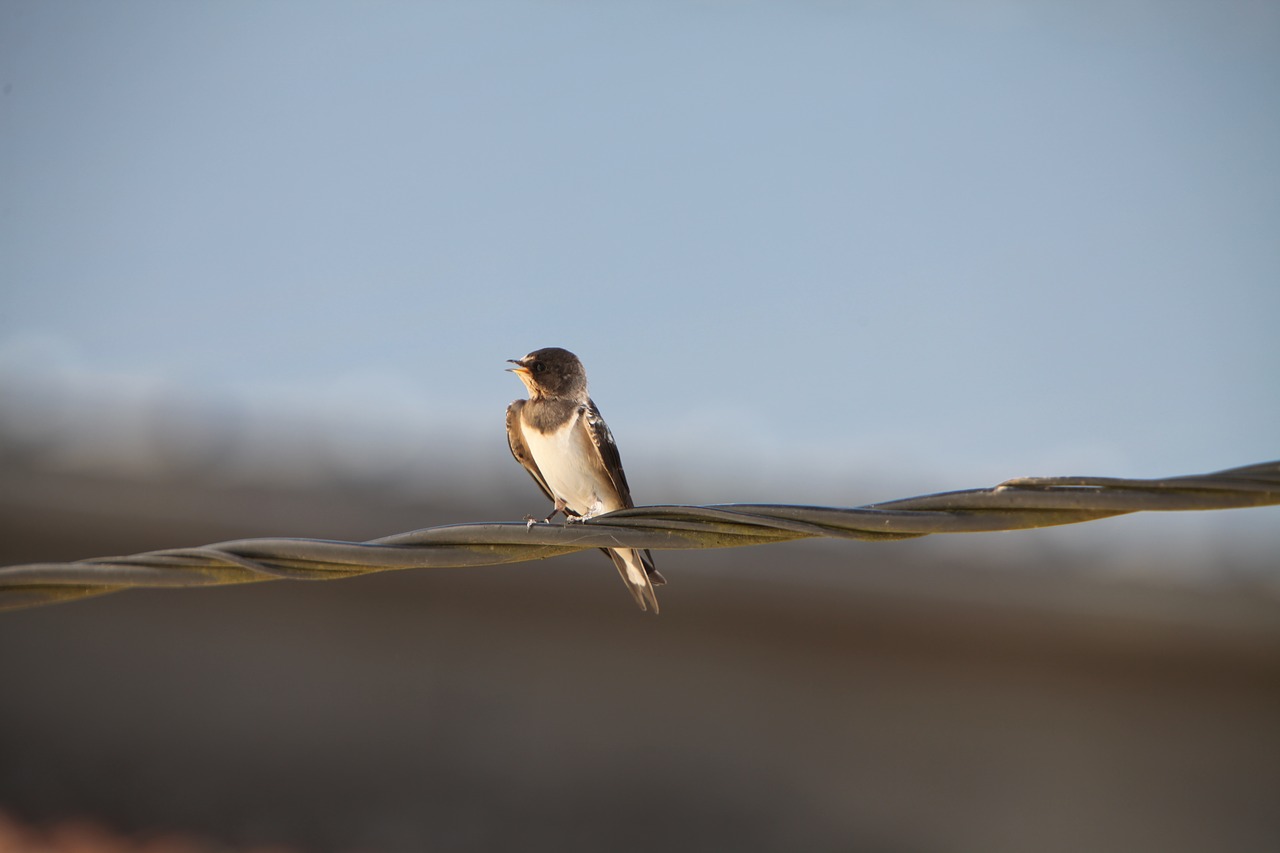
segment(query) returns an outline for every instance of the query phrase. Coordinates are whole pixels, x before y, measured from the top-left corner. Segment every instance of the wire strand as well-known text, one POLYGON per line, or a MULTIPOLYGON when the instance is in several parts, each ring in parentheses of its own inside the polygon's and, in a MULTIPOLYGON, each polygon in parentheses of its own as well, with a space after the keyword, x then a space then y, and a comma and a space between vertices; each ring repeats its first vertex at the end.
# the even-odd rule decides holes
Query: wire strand
POLYGON ((329 580, 388 570, 483 566, 542 559, 594 548, 619 547, 672 550, 745 546, 817 537, 886 541, 936 534, 1017 530, 1077 523, 1142 511, 1194 511, 1280 505, 1280 461, 1276 461, 1199 475, 1150 480, 1097 477, 1020 478, 987 488, 927 495, 851 508, 762 504, 695 506, 647 506, 613 512, 588 521, 562 525, 495 522, 444 525, 361 542, 287 538, 244 539, 208 545, 62 563, 38 563, 0 568, 0 610, 56 603, 138 587, 196 587, 278 580, 329 580))

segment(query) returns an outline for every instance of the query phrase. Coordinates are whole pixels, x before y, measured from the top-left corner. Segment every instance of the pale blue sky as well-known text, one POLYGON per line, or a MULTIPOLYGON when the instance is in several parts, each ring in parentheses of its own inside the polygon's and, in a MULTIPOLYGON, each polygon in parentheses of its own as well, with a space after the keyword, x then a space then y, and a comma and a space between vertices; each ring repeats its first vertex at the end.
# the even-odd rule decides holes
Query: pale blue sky
POLYGON ((597 399, 630 455, 726 452, 725 419, 746 419, 747 443, 785 459, 795 443, 859 464, 958 472, 996 477, 1029 473, 1184 474, 1280 457, 1280 6, 1264 3, 589 3, 585 2, 331 3, 6 2, 0 21, 0 369, 40 377, 46 357, 74 363, 79 388, 158 380, 194 398, 278 400, 280 407, 385 405, 387 419, 453 421, 500 436, 503 407, 521 391, 502 362, 545 344, 569 347, 584 357, 597 399))

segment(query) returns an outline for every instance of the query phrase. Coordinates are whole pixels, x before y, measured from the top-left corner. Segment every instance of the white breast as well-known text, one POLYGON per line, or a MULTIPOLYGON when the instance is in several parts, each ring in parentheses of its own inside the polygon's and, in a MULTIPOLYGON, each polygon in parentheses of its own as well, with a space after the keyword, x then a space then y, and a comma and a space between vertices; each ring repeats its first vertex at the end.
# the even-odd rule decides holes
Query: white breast
POLYGON ((578 422, 582 414, 576 413, 567 425, 552 433, 542 433, 526 426, 524 437, 528 449, 552 492, 572 510, 580 515, 589 516, 620 507, 609 506, 612 491, 611 484, 601 483, 598 478, 602 472, 593 462, 596 452, 578 422))

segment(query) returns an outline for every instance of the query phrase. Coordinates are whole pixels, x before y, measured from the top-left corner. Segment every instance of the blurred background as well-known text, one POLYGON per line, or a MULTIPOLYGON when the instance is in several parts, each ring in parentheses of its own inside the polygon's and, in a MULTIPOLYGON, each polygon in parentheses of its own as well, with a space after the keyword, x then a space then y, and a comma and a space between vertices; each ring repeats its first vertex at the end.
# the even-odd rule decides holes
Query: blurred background
MULTIPOLYGON (((549 344, 577 351, 620 446, 638 503, 783 502, 850 505, 1040 475, 1168 476, 1216 470, 1280 457, 1280 7, 1266 3, 628 3, 8 2, 0 5, 0 564, 70 559, 273 534, 358 540, 441 523, 516 518, 548 507, 505 448, 504 406, 523 392, 503 362, 549 344)), ((660 553, 662 616, 641 615, 598 553, 509 567, 390 574, 340 582, 141 592, 0 615, 0 845, 53 848, 61 827, 96 827, 95 844, 350 851, 679 849, 919 851, 1276 850, 1280 834, 1280 509, 1122 518, 1054 530, 888 543, 798 543, 732 551, 660 553)))

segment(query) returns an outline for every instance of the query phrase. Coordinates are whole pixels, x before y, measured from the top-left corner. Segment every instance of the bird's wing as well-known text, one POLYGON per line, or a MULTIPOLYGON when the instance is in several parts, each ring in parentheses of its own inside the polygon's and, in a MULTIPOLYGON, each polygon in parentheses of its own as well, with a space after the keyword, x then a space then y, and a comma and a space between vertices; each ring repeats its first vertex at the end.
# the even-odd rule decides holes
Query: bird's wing
POLYGON ((623 506, 629 508, 634 506, 617 447, 610 430, 593 401, 588 399, 582 410, 582 416, 580 420, 605 472, 618 494, 623 506))
MULTIPOLYGON (((629 508, 634 505, 616 444, 610 431, 594 402, 589 399, 582 410, 580 421, 597 453, 603 468, 617 492, 624 507, 629 508)), ((666 583, 665 578, 656 570, 650 550, 646 549, 634 552, 638 555, 649 580, 642 586, 632 584, 628 577, 622 551, 609 552, 624 579, 637 597, 637 603, 645 610, 645 600, 651 601, 652 611, 657 612, 657 603, 650 584, 662 585, 666 583)))
POLYGON ((554 502, 555 498, 537 465, 524 439, 521 417, 521 411, 528 400, 520 399, 511 403, 507 410, 506 423, 509 446, 513 456, 528 472, 548 498, 554 502))

